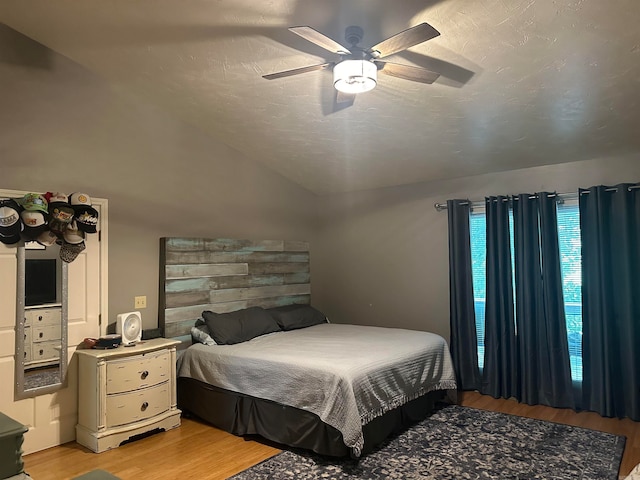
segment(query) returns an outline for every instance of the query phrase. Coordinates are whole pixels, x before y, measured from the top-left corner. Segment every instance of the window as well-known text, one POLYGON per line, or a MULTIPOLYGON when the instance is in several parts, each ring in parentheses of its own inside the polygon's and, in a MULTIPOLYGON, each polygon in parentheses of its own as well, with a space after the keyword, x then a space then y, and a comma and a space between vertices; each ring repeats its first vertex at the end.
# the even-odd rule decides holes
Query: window
POLYGON ((581 258, 581 239, 578 201, 574 201, 558 205, 558 235, 561 264, 565 313, 567 328, 572 380, 582 382, 582 281, 581 258))
MULTIPOLYGON (((579 213, 577 201, 567 201, 557 206, 558 220, 558 237, 561 262, 563 289, 572 380, 582 382, 582 328, 581 269, 581 245, 579 213)), ((472 259, 473 281, 479 368, 483 368, 484 360, 485 305, 486 299, 486 216, 483 208, 475 209, 470 216, 471 253, 472 259)), ((512 254, 512 263, 515 258, 513 254, 513 216, 510 215, 510 230, 512 254)))
POLYGON ((478 213, 475 209, 470 216, 470 226, 471 248, 473 280, 474 303, 476 322, 476 329, 478 352, 478 362, 481 370, 484 365, 484 346, 486 287, 486 217, 484 210, 478 213))

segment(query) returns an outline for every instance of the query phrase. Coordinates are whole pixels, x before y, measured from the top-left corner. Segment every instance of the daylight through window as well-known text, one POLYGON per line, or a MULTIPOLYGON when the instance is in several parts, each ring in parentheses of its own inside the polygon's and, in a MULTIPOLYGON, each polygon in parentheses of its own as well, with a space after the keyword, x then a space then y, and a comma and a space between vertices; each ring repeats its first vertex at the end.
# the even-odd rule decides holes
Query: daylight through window
MULTIPOLYGON (((566 200, 557 206, 559 251, 560 250, 563 291, 572 379, 574 381, 582 381, 582 346, 581 243, 578 202, 574 200, 566 200)), ((484 364, 484 344, 486 289, 486 216, 483 208, 475 208, 470 217, 471 247, 474 298, 478 351, 478 360, 481 370, 484 364)), ((513 217, 510 213, 510 235, 513 267, 513 217)))

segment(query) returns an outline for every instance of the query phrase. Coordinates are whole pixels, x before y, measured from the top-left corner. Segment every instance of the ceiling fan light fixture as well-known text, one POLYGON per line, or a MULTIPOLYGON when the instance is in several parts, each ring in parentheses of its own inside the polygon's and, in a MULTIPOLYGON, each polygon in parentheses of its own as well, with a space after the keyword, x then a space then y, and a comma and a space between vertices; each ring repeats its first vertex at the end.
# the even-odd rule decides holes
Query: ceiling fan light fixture
POLYGON ((375 64, 368 60, 344 60, 336 64, 333 70, 334 80, 334 87, 339 91, 345 93, 353 94, 366 92, 371 90, 377 85, 377 68, 375 64))

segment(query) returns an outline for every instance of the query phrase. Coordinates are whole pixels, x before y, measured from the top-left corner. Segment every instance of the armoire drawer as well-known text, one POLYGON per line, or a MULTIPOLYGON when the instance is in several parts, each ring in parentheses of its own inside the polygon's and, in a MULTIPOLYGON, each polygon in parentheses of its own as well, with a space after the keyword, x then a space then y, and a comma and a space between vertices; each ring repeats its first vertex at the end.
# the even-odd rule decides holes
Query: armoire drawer
POLYGON ((31 361, 31 351, 32 347, 31 336, 31 327, 24 327, 23 350, 23 359, 26 363, 31 361))
POLYGON ((60 324, 56 325, 35 325, 32 327, 30 327, 31 333, 31 339, 34 343, 38 342, 42 342, 54 340, 58 340, 58 344, 61 337, 61 325, 60 324))
POLYGON ((35 326, 38 325, 60 325, 61 321, 61 307, 53 307, 51 308, 40 308, 25 310, 25 325, 35 326))
POLYGON ((164 351, 155 352, 144 355, 137 355, 107 362, 107 394, 121 393, 148 387, 161 383, 171 378, 171 359, 169 351, 163 350, 164 351))
POLYGON ((51 341, 38 343, 34 343, 31 347, 31 356, 30 360, 35 362, 36 361, 54 360, 60 358, 60 346, 61 348, 60 340, 55 341, 51 341))

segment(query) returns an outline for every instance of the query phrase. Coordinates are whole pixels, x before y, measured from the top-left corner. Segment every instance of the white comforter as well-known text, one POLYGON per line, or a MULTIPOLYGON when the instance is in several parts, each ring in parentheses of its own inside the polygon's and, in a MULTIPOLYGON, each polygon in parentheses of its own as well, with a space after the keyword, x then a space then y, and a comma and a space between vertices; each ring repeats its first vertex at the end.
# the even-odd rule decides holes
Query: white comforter
POLYGON ((359 456, 364 443, 362 426, 386 412, 430 391, 456 388, 455 376, 446 340, 436 334, 399 329, 338 324, 323 324, 301 329, 264 335, 240 344, 208 346, 197 344, 189 347, 178 360, 178 376, 193 378, 218 387, 310 411, 341 432, 346 446, 350 448, 355 456, 359 456))

